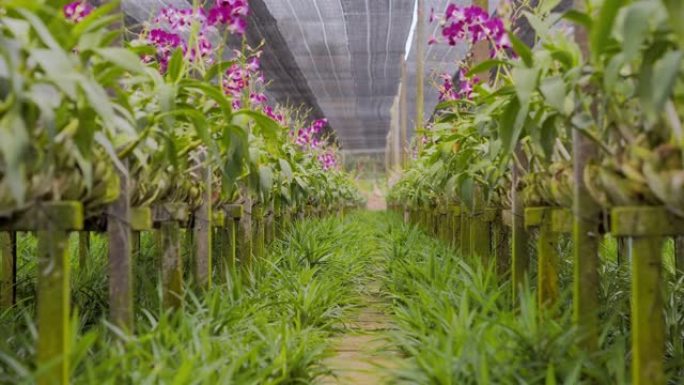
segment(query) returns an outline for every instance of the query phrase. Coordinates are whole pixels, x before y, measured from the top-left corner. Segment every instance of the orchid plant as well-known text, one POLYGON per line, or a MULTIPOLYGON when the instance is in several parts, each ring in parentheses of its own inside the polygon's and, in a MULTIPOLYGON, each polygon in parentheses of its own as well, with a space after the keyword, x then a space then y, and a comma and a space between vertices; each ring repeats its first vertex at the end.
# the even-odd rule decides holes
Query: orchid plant
MULTIPOLYGON (((122 17, 116 13, 116 2, 95 9, 83 1, 57 4, 57 9, 44 5, 42 0, 31 0, 29 4, 9 4, 2 13, 0 27, 0 92, 2 99, 0 162, 0 216, 8 216, 39 201, 50 200, 77 200, 86 203, 88 214, 94 214, 117 197, 119 174, 127 174, 133 182, 132 205, 140 206, 173 201, 186 202, 192 207, 201 204, 203 184, 199 180, 198 167, 211 167, 221 188, 215 188, 214 204, 237 200, 237 184, 248 184, 256 194, 265 194, 264 200, 272 199, 278 180, 281 189, 291 191, 296 183, 294 169, 310 178, 321 178, 321 171, 333 162, 327 157, 323 164, 318 163, 318 154, 304 157, 304 149, 289 144, 285 108, 267 105, 266 82, 260 67, 260 53, 245 46, 225 62, 221 35, 242 39, 247 27, 248 3, 243 0, 220 0, 207 8, 199 6, 183 9, 168 7, 161 10, 135 40, 116 48, 112 43, 121 33, 107 30, 122 17), (261 183, 245 183, 256 177, 261 183)), ((330 183, 316 186, 332 198, 336 191, 351 191, 351 185, 327 178, 330 183)), ((339 195, 331 204, 358 198, 353 194, 339 195)))

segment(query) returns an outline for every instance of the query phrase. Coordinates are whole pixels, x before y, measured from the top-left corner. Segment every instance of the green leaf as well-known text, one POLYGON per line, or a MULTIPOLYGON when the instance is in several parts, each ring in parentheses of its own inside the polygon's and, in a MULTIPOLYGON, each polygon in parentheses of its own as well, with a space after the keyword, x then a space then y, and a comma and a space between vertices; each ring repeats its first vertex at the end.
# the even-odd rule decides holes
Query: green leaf
POLYGON ((17 9, 18 13, 22 15, 31 25, 36 32, 41 41, 49 48, 53 50, 62 50, 62 48, 44 23, 34 14, 24 9, 17 9))
POLYGON ((106 48, 98 48, 93 50, 94 52, 105 60, 114 64, 126 70, 136 74, 145 74, 146 72, 145 68, 140 61, 139 57, 129 50, 124 48, 108 47, 106 48))
POLYGON ((22 158, 28 148, 29 142, 29 137, 24 120, 17 109, 13 109, 0 118, 0 152, 5 163, 4 171, 5 173, 3 180, 6 181, 14 199, 18 205, 24 205, 26 188, 25 175, 25 165, 22 158))
POLYGON ((587 13, 574 9, 566 11, 563 15, 562 18, 573 22, 588 29, 592 29, 593 23, 592 19, 587 13))
POLYGON ((510 64, 506 61, 497 59, 490 59, 481 62, 474 66, 470 68, 467 74, 469 77, 479 73, 486 72, 500 65, 510 64))
POLYGON ((184 72, 185 63, 183 51, 179 48, 174 51, 168 64, 166 77, 173 83, 179 82, 184 72))
POLYGON ((677 33, 679 40, 679 46, 684 48, 684 22, 682 22, 684 19, 684 1, 680 0, 662 0, 666 7, 668 11, 668 15, 670 20, 670 25, 673 30, 677 33))
POLYGON ((31 57, 45 72, 49 80, 55 84, 61 91, 67 95, 69 99, 76 100, 77 96, 77 74, 73 64, 64 51, 59 48, 55 49, 49 49, 35 48, 30 51, 31 57))
POLYGON ((599 59, 602 53, 605 52, 611 37, 613 28, 619 9, 625 5, 626 0, 604 0, 603 4, 600 9, 595 25, 591 28, 590 33, 591 51, 594 61, 598 62, 599 59))
POLYGON ((528 68, 518 67, 513 69, 512 74, 513 81, 515 85, 516 94, 520 102, 521 107, 529 104, 531 97, 537 86, 539 71, 534 68, 528 68))
POLYGON ((642 102, 649 107, 652 114, 661 114, 668 99, 671 95, 680 73, 680 68, 682 60, 682 51, 669 51, 664 56, 654 63, 653 72, 657 75, 652 78, 653 83, 651 87, 652 93, 647 99, 642 99, 642 102))
POLYGON ((623 49, 625 61, 630 61, 635 58, 641 49, 650 28, 650 20, 653 13, 655 11, 653 3, 643 2, 638 2, 628 7, 623 26, 623 49))
POLYGON ((532 52, 529 46, 528 46, 522 41, 514 34, 510 32, 508 32, 509 37, 513 48, 516 54, 522 59, 526 66, 531 67, 534 65, 533 56, 532 52))
POLYGON ((269 139, 277 138, 279 134, 282 130, 281 126, 275 121, 269 117, 259 112, 254 111, 245 109, 242 109, 235 113, 234 117, 244 116, 248 117, 254 121, 259 129, 254 132, 256 134, 260 133, 266 138, 271 138, 269 139))
POLYGON ((566 93, 565 90, 565 84, 561 76, 555 76, 543 79, 539 87, 541 92, 545 99, 546 103, 555 109, 560 112, 564 111, 566 93))
POLYGON ((229 61, 222 61, 213 65, 206 73, 203 78, 207 81, 210 81, 217 77, 220 72, 221 74, 237 62, 234 59, 229 61))
POLYGON ((288 181, 292 180, 293 176, 293 172, 290 164, 287 160, 283 159, 279 159, 279 166, 280 164, 281 173, 286 180, 288 181))
POLYGON ((181 89, 192 90, 198 92, 216 102, 224 113, 225 120, 229 123, 232 119, 232 108, 230 100, 225 95, 217 86, 198 80, 185 79, 179 83, 181 89))
POLYGON ((259 184, 262 191, 266 192, 270 191, 273 187, 273 169, 269 166, 260 166, 258 171, 259 175, 259 184))

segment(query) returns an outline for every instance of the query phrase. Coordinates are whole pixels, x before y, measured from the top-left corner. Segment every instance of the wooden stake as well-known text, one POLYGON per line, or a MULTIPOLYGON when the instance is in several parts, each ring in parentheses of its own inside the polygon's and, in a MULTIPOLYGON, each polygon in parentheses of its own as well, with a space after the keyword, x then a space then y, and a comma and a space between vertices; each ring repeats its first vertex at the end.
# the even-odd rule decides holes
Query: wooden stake
POLYGON ((529 255, 527 250, 528 236, 524 223, 524 205, 521 188, 520 180, 523 172, 519 167, 527 168, 527 159, 519 143, 516 149, 516 156, 521 165, 519 166, 515 161, 512 167, 513 171, 512 176, 512 208, 511 212, 512 232, 512 254, 511 273, 513 294, 513 303, 517 303, 518 299, 519 291, 524 285, 529 272, 529 255))
POLYGON ((163 304, 165 308, 179 309, 182 305, 183 295, 183 280, 181 254, 181 240, 180 227, 178 221, 163 221, 160 230, 161 238, 162 260, 162 266, 163 304))
POLYGON ((663 237, 633 237, 632 242, 632 254, 631 258, 632 286, 631 300, 632 314, 632 384, 637 385, 665 385, 664 364, 665 332, 662 265, 662 253, 663 237))
POLYGON ((39 217, 35 218, 38 237, 38 272, 37 317, 38 336, 37 347, 38 385, 65 385, 69 383, 70 365, 69 357, 71 336, 70 315, 70 276, 69 231, 83 229, 83 207, 77 202, 59 202, 40 207, 39 217))
POLYGON ((211 166, 206 163, 206 154, 201 154, 200 160, 201 166, 200 171, 202 184, 204 188, 203 192, 202 203, 198 209, 194 211, 194 224, 193 233, 194 237, 193 272, 195 283, 200 289, 207 289, 211 287, 212 271, 212 222, 213 218, 212 209, 212 177, 211 166))
POLYGON ((14 304, 14 295, 15 287, 14 283, 15 261, 15 257, 13 251, 11 233, 3 231, 0 234, 0 310, 6 309, 10 307, 14 304))
POLYGON ((107 208, 107 225, 109 264, 109 293, 110 317, 113 324, 128 332, 132 332, 134 319, 133 306, 132 248, 131 243, 131 216, 129 182, 128 176, 120 172, 119 177, 120 182, 119 197, 107 208))

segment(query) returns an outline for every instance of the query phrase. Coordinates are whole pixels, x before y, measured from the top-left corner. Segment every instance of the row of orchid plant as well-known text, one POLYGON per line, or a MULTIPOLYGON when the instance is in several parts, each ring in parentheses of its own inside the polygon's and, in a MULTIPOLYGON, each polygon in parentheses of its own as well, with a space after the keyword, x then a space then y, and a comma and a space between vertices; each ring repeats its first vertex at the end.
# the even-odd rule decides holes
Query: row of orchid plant
POLYGON ((307 119, 296 119, 294 111, 267 102, 265 77, 260 65, 260 51, 244 44, 249 8, 247 0, 218 0, 214 3, 185 9, 165 7, 138 32, 137 40, 123 41, 123 17, 116 1, 96 8, 82 0, 69 3, 32 0, 0 5, 0 185, 0 217, 10 217, 41 202, 66 200, 83 201, 88 215, 96 215, 118 197, 120 175, 129 175, 132 183, 131 203, 137 207, 169 202, 186 202, 192 207, 200 205, 204 186, 200 181, 200 168, 209 167, 214 174, 213 203, 217 205, 249 198, 267 204, 278 198, 288 205, 346 205, 360 201, 354 185, 337 164, 338 155, 333 140, 324 135, 325 121, 316 122, 311 129, 297 129, 307 119), (240 50, 226 50, 227 40, 243 44, 240 50), (299 140, 304 133, 309 136, 306 141, 299 140))
POLYGON ((434 119, 425 131, 418 133, 414 146, 418 149, 416 158, 391 193, 392 201, 414 205, 439 205, 461 203, 470 208, 477 196, 483 196, 489 205, 510 208, 511 168, 514 164, 523 174, 521 185, 526 206, 548 206, 571 207, 573 185, 572 136, 573 131, 590 139, 599 151, 597 159, 581 172, 594 200, 604 208, 622 205, 663 205, 678 215, 684 215, 684 138, 681 121, 684 114, 684 69, 683 64, 684 32, 680 24, 684 9, 680 2, 670 0, 618 2, 587 0, 587 12, 574 9, 559 11, 557 0, 544 0, 534 8, 507 6, 508 15, 499 11, 501 18, 490 15, 480 8, 450 5, 440 21, 445 43, 472 46, 482 43, 491 47, 491 58, 475 64, 471 57, 464 59, 457 74, 444 76, 439 89, 441 101, 434 119), (534 41, 522 42, 511 28, 511 20, 524 19, 534 32, 534 41), (586 46, 578 44, 577 32, 586 31, 586 46), (487 82, 479 81, 483 74, 492 79, 487 82))

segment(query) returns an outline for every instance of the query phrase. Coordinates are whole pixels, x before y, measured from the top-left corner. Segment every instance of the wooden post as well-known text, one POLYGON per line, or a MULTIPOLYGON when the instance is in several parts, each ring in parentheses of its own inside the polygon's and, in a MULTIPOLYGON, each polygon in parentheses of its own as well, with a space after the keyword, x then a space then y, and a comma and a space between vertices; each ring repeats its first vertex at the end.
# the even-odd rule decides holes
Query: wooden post
POLYGON ((71 338, 70 313, 70 269, 69 246, 69 231, 83 229, 83 208, 80 203, 70 202, 57 202, 42 206, 32 213, 27 213, 35 218, 34 229, 38 229, 38 278, 37 311, 38 342, 37 347, 38 385, 64 385, 69 383, 70 365, 69 359, 71 338))
POLYGON ((79 260, 79 269, 83 270, 87 268, 88 263, 88 259, 90 255, 91 243, 90 232, 86 231, 81 231, 77 234, 79 234, 79 254, 78 252, 79 260))
POLYGON ((195 283, 200 289, 207 289, 211 287, 212 271, 212 222, 213 218, 212 209, 212 171, 211 167, 207 162, 206 154, 202 153, 199 160, 201 164, 200 171, 201 183, 203 188, 202 199, 202 204, 194 211, 194 222, 193 233, 194 237, 193 268, 193 272, 195 283))
POLYGON ((521 188, 521 184, 522 168, 527 168, 527 160, 520 144, 518 144, 516 150, 516 158, 520 164, 514 163, 512 167, 513 171, 512 176, 512 208, 511 212, 512 234, 511 273, 513 296, 513 303, 517 303, 518 299, 519 291, 524 285, 527 276, 529 272, 529 255, 527 249, 528 235, 525 228, 524 221, 524 205, 521 188))
POLYGON ((6 309, 13 306, 15 294, 15 256, 13 250, 13 246, 11 233, 8 231, 2 231, 0 234, 0 310, 6 309))
POLYGON ((162 222, 160 230, 161 236, 162 260, 162 266, 163 304, 165 308, 179 309, 182 305, 183 297, 182 267, 181 254, 181 240, 180 227, 177 221, 172 220, 162 222))
POLYGON ((684 274, 684 236, 675 236, 674 240, 675 244, 675 267, 677 278, 684 274))
POLYGON ((505 277, 508 273, 510 269, 510 253, 511 249, 510 247, 509 226, 505 225, 508 218, 508 225, 510 225, 510 211, 508 212, 509 216, 506 220, 505 217, 504 211, 501 211, 493 223, 493 237, 495 257, 497 262, 496 263, 497 276, 501 278, 505 277))
POLYGON ((228 268, 232 271, 234 271, 236 267, 239 254, 238 253, 238 231, 240 226, 240 222, 243 212, 243 206, 239 205, 230 205, 226 207, 229 219, 226 226, 227 234, 227 241, 229 245, 227 250, 226 261, 228 268))
POLYGON ((632 384, 637 385, 665 385, 664 362, 665 333, 662 264, 662 253, 663 237, 633 237, 632 242, 631 271, 632 277, 631 307, 632 311, 632 384))
POLYGON ((456 205, 452 205, 449 209, 450 222, 451 222, 450 228, 451 246, 457 250, 461 245, 461 211, 460 206, 456 205))
POLYGON ((131 216, 129 182, 128 176, 119 171, 119 197, 107 208, 107 226, 109 262, 109 293, 110 317, 113 324, 127 332, 132 332, 134 319, 133 306, 133 292, 131 230, 131 216))
POLYGON ((264 209, 261 204, 257 204, 252 207, 253 230, 252 228, 253 240, 253 252, 255 259, 259 259, 264 257, 265 249, 264 240, 265 242, 264 223, 264 209))
MULTIPOLYGON (((594 351, 598 349, 599 328, 598 322, 599 300, 599 242, 600 208, 590 195, 583 178, 586 165, 597 159, 597 149, 595 144, 588 138, 577 130, 573 130, 572 137, 574 180, 573 203, 574 223, 573 234, 574 256, 573 301, 573 320, 583 334, 582 346, 589 351, 594 351)), ((584 58, 588 60, 590 55, 587 32, 585 28, 575 26, 575 39, 580 47, 584 58)), ((580 10, 584 9, 584 0, 574 0, 575 7, 580 10)))
POLYGON ((558 257, 556 252, 557 240, 552 228, 552 209, 547 207, 534 207, 525 209, 525 223, 526 227, 537 227, 539 231, 536 242, 538 267, 537 276, 537 293, 539 308, 542 309, 552 307, 557 301, 559 297, 559 288, 558 257))
POLYGON ((631 295, 632 369, 632 383, 636 385, 662 385, 666 383, 664 370, 665 350, 664 290, 666 285, 663 278, 662 248, 665 236, 684 236, 684 219, 672 215, 664 207, 616 207, 611 212, 611 233, 617 237, 628 237, 631 241, 631 270, 632 286, 631 295))
POLYGON ((489 222, 485 221, 484 214, 484 209, 480 207, 477 211, 473 213, 470 226, 470 238, 471 252, 475 258, 479 258, 486 267, 489 262, 490 252, 490 233, 489 222))
POLYGON ((472 252, 471 247, 470 229, 471 225, 470 214, 467 209, 461 209, 461 224, 460 229, 461 233, 460 237, 461 241, 461 246, 460 250, 462 257, 469 258, 472 252))

